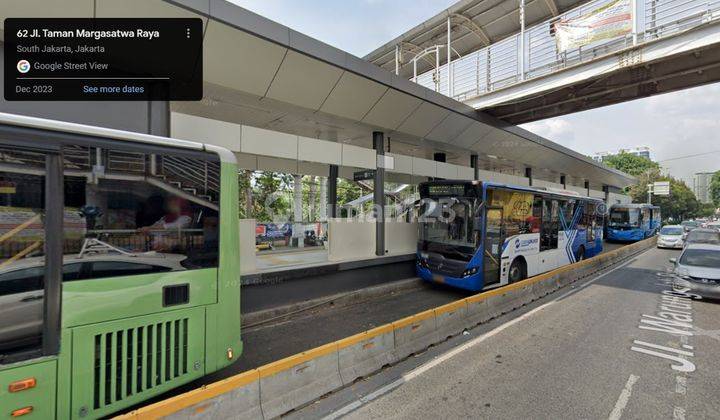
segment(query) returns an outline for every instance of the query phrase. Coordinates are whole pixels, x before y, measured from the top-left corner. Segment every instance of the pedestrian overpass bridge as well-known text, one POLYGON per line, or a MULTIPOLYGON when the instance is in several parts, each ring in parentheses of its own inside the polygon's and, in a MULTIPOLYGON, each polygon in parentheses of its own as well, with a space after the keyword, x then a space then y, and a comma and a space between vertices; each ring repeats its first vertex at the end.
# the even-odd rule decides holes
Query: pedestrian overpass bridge
POLYGON ((720 0, 599 0, 587 2, 514 1, 500 2, 509 8, 504 16, 488 15, 481 1, 463 1, 367 55, 366 59, 418 83, 512 124, 519 124, 715 82, 720 79, 720 0), (616 32, 593 37, 593 28, 609 23, 616 32), (571 33, 569 42, 556 33, 564 28, 569 31, 584 30, 584 40, 571 33), (497 33, 495 40, 482 34, 497 33))

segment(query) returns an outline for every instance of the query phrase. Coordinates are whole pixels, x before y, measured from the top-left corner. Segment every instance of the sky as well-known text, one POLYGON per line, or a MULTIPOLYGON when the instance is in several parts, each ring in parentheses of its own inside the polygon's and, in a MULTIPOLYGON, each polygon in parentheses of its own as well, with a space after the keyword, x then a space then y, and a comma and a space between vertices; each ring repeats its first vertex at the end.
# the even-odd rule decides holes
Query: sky
MULTIPOLYGON (((597 152, 646 146, 650 147, 651 158, 659 162, 667 173, 692 185, 692 173, 720 170, 720 84, 714 84, 629 102, 522 125, 528 130, 586 155, 591 155, 597 152), (682 159, 675 158, 696 154, 705 155, 682 159)), ((229 0, 243 7, 326 43, 361 57, 450 6, 458 0, 229 0)))

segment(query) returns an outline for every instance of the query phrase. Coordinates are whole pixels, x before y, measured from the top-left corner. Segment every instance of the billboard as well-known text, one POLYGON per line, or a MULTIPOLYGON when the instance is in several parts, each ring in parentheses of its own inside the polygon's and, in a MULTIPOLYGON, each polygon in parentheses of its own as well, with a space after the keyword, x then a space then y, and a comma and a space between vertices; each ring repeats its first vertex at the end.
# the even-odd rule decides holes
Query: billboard
POLYGON ((562 19, 552 24, 555 35, 557 51, 562 52, 584 46, 600 40, 613 38, 630 33, 632 29, 632 19, 631 0, 614 0, 598 9, 587 12, 574 18, 562 19))

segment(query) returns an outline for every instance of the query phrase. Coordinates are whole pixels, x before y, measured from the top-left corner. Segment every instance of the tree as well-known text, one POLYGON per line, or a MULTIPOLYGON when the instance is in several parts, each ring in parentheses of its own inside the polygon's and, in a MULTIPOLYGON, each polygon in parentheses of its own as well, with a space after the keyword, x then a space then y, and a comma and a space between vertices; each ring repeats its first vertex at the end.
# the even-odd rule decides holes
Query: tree
POLYGON ((720 171, 716 171, 713 175, 709 184, 709 191, 710 198, 713 203, 716 207, 720 207, 720 171))
POLYGON ((253 179, 253 190, 254 200, 253 216, 257 221, 268 222, 272 221, 278 218, 288 220, 292 206, 292 201, 289 196, 292 186, 292 175, 274 172, 264 171, 266 172, 255 172, 253 179))
POLYGON ((651 169, 638 176, 638 183, 630 188, 630 195, 634 203, 643 203, 647 202, 647 185, 659 181, 670 181, 670 196, 652 196, 652 204, 657 205, 661 208, 663 218, 671 218, 676 221, 699 216, 701 209, 700 203, 687 185, 682 181, 669 176, 662 175, 658 169, 651 169))
POLYGON ((716 210, 716 205, 713 203, 701 203, 698 211, 697 214, 698 217, 710 217, 714 215, 716 210))
POLYGON ((625 152, 622 152, 618 154, 606 157, 603 161, 609 167, 614 168, 633 176, 638 176, 650 170, 659 169, 659 164, 650 160, 650 159, 625 152))

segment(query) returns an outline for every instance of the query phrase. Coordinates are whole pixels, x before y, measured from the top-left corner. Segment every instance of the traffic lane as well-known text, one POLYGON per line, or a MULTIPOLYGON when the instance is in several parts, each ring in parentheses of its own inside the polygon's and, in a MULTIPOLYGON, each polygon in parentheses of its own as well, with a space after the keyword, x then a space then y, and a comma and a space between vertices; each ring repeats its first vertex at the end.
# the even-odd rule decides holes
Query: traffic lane
MULTIPOLYGON (((720 388, 717 357, 720 347, 716 332, 720 306, 710 302, 692 302, 693 335, 686 338, 694 356, 686 356, 696 366, 692 372, 681 372, 671 369, 671 359, 631 350, 631 346, 658 351, 635 341, 668 348, 683 349, 682 335, 640 328, 653 326, 640 320, 653 320, 642 315, 657 316, 664 291, 671 290, 662 274, 667 268, 666 260, 678 252, 652 249, 621 268, 566 296, 553 300, 551 304, 410 380, 391 392, 350 413, 349 418, 409 417, 426 418, 436 417, 561 418, 607 418, 614 412, 628 418, 711 417, 720 412, 717 395, 720 388), (701 335, 695 333, 710 330, 701 335)), ((665 349, 662 354, 678 355, 665 349)))
POLYGON ((419 288, 389 294, 380 298, 376 298, 348 306, 329 308, 321 308, 300 313, 295 316, 276 323, 243 330, 244 353, 238 362, 220 371, 201 379, 202 383, 209 383, 283 358, 303 351, 371 329, 434 307, 466 297, 466 292, 439 285, 426 284, 419 288))
MULTIPOLYGON (((280 283, 243 286, 241 296, 241 307, 244 314, 294 304, 312 299, 317 299, 340 293, 345 293, 383 284, 389 283, 388 279, 399 278, 407 271, 403 264, 387 266, 385 271, 379 271, 371 275, 361 271, 349 271, 343 276, 330 281, 323 276, 309 276, 304 278, 285 281, 280 283)), ((603 245, 603 253, 614 250, 626 245, 626 243, 611 243, 606 241, 603 245)), ((294 254, 303 255, 302 251, 294 254)))
MULTIPOLYGON (((347 307, 330 308, 322 307, 315 310, 303 312, 277 323, 270 324, 257 328, 243 330, 244 352, 239 362, 211 376, 211 378, 222 378, 322 345, 429 309, 473 295, 474 293, 452 288, 442 285, 425 284, 422 288, 399 293, 393 293, 378 299, 371 299, 365 302, 347 307)), ((263 287, 291 288, 297 298, 304 296, 303 290, 296 287, 295 280, 283 284, 262 286, 263 287)), ((610 244, 603 252, 623 246, 625 244, 610 244)), ((313 281, 309 278, 296 282, 303 283, 313 281)), ((313 291, 313 298, 317 292, 317 284, 313 291)))

